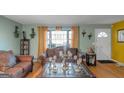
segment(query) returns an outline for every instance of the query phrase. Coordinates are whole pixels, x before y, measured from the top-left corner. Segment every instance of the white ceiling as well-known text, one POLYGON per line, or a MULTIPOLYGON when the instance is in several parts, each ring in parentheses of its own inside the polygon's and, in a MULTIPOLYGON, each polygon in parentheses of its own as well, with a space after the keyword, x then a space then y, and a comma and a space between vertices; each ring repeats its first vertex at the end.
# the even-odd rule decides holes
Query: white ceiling
POLYGON ((23 24, 37 24, 52 25, 70 25, 74 24, 72 25, 77 24, 112 24, 118 21, 123 20, 124 20, 124 15, 3 15, 6 17, 10 19, 20 23, 23 24))

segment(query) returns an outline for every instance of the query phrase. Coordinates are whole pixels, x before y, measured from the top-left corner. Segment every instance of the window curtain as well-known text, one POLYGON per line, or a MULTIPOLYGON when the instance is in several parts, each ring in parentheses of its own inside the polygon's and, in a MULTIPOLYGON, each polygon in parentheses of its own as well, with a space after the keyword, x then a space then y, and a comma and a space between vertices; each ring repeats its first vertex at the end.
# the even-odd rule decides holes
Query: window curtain
POLYGON ((71 27, 72 35, 72 48, 78 48, 79 36, 79 27, 77 26, 73 26, 71 27))
POLYGON ((47 39, 46 41, 46 36, 48 29, 48 27, 44 26, 39 26, 38 29, 38 56, 42 54, 42 53, 46 51, 46 43, 47 39))

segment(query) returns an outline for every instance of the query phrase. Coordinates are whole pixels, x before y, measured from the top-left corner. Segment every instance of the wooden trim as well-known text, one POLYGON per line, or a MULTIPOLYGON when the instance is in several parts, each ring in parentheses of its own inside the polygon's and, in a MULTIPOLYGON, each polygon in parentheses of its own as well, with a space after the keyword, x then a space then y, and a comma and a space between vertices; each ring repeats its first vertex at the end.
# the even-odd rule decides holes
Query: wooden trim
POLYGON ((119 31, 124 30, 124 29, 120 29, 118 30, 117 31, 117 42, 120 43, 124 43, 124 41, 118 41, 118 39, 119 31))

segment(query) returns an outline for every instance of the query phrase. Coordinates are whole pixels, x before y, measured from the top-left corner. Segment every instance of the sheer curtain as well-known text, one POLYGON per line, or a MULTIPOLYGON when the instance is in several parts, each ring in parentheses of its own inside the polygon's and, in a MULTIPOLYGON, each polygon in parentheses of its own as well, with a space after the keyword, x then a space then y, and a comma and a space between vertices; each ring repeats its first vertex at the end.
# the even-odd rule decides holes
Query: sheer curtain
POLYGON ((39 26, 38 29, 38 56, 42 54, 42 53, 46 51, 46 43, 47 39, 46 41, 46 36, 48 29, 48 27, 46 26, 39 26))
POLYGON ((72 48, 78 48, 79 38, 79 27, 77 26, 73 26, 71 27, 72 35, 72 48))

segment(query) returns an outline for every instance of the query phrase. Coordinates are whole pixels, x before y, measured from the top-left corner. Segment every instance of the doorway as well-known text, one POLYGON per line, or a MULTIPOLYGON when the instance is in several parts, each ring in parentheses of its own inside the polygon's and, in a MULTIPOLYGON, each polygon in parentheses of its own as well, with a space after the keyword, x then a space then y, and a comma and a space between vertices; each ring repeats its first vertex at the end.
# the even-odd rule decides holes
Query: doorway
POLYGON ((95 43, 96 55, 96 59, 99 60, 111 60, 111 29, 95 29, 95 43))

